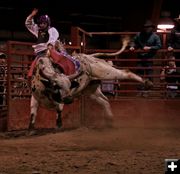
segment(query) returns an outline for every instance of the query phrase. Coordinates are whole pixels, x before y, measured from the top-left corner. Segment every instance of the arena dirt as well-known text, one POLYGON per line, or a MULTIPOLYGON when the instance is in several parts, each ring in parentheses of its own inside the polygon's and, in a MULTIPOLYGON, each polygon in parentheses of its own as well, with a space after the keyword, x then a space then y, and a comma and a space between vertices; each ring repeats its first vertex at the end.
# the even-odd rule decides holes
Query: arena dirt
POLYGON ((159 174, 164 173, 165 168, 165 164, 164 160, 167 158, 180 158, 180 129, 176 128, 154 128, 132 127, 122 127, 111 129, 92 129, 83 127, 79 129, 59 131, 60 132, 53 131, 43 132, 39 131, 36 135, 27 135, 23 132, 19 133, 15 132, 7 133, 0 133, 0 174, 159 174))

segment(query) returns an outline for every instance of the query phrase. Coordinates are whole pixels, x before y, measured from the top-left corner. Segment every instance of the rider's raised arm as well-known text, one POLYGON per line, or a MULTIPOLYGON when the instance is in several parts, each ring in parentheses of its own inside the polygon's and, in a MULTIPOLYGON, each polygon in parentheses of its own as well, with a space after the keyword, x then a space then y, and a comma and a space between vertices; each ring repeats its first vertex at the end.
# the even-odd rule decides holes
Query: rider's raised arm
POLYGON ((38 28, 39 30, 38 26, 34 21, 34 16, 37 14, 38 10, 36 9, 35 8, 27 18, 26 17, 25 24, 26 28, 34 35, 37 37, 38 37, 38 28))

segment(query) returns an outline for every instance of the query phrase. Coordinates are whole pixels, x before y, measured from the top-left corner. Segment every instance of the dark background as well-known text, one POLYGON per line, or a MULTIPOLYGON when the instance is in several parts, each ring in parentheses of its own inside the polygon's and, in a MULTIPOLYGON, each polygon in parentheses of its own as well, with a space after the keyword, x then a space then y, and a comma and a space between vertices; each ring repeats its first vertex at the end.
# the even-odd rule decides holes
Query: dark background
POLYGON ((39 10, 38 15, 47 14, 51 17, 52 25, 58 29, 60 33, 65 34, 70 33, 71 26, 77 26, 87 31, 139 31, 146 19, 151 19, 156 25, 160 17, 162 11, 169 11, 172 18, 178 17, 180 13, 180 0, 128 0, 124 1, 120 0, 98 0, 33 0, 0 0, 0 39, 3 40, 8 39, 23 40, 22 36, 17 36, 19 32, 21 33, 25 32, 27 34, 27 30, 24 25, 25 20, 28 14, 29 15, 33 8, 38 8, 39 10))

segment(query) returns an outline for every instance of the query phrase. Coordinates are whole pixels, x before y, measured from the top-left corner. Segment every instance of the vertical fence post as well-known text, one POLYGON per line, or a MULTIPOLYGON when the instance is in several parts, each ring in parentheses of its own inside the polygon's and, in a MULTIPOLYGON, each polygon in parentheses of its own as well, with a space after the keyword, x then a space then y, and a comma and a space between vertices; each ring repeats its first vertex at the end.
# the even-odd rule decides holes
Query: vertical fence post
POLYGON ((79 32, 78 27, 72 26, 71 29, 71 41, 73 46, 79 46, 80 45, 79 32))

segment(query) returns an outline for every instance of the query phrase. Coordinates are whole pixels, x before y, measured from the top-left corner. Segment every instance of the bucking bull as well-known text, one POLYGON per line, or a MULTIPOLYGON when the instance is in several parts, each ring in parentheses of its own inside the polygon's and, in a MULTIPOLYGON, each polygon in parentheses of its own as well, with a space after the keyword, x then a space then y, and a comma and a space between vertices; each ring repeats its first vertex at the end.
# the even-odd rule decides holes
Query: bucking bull
POLYGON ((35 66, 32 77, 31 84, 32 93, 31 100, 31 118, 29 126, 29 130, 34 128, 37 112, 39 106, 43 106, 49 109, 55 109, 57 112, 57 117, 56 121, 57 127, 62 127, 61 113, 63 109, 64 104, 70 103, 76 97, 82 94, 89 97, 102 106, 106 114, 106 120, 107 126, 112 126, 113 120, 113 115, 110 104, 107 97, 102 93, 101 88, 101 80, 123 80, 127 79, 131 80, 136 81, 148 87, 152 86, 151 81, 146 80, 132 72, 128 70, 123 70, 117 69, 109 64, 104 60, 97 57, 102 56, 113 56, 121 54, 125 49, 129 41, 126 37, 122 42, 122 48, 118 51, 114 53, 96 53, 87 55, 82 53, 76 53, 72 56, 67 54, 60 44, 58 48, 61 48, 61 52, 58 52, 53 49, 49 50, 49 55, 41 57, 36 60, 35 66))

